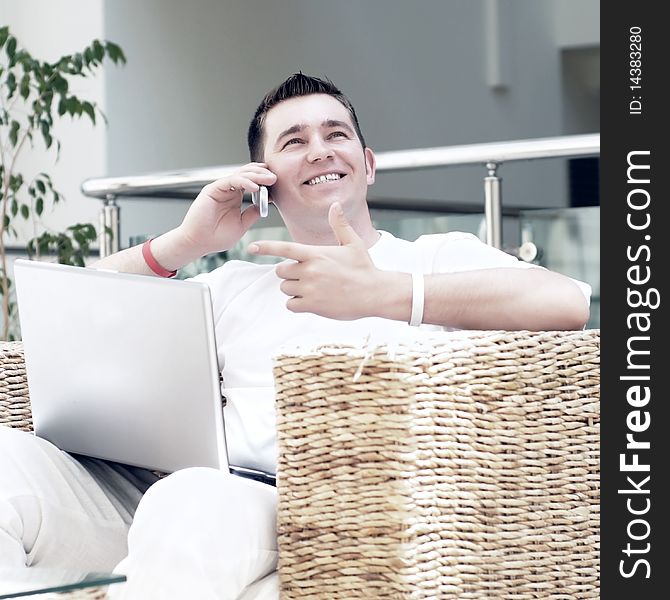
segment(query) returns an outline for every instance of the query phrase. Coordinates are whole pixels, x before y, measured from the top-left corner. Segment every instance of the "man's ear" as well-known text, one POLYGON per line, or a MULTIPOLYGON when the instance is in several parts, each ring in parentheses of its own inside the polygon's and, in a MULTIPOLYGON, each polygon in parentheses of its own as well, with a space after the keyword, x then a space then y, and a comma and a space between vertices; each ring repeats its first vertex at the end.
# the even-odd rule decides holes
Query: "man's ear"
POLYGON ((366 147, 364 151, 366 166, 367 184, 370 185, 374 184, 375 180, 376 168, 376 158, 374 152, 370 148, 366 147))

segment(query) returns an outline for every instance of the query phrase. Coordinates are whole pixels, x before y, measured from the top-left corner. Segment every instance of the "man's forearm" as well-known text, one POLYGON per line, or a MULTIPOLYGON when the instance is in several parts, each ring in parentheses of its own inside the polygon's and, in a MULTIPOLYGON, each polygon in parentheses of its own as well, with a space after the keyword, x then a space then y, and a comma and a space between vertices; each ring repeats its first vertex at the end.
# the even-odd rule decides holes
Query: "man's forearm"
MULTIPOLYGON (((425 276, 425 302, 422 322, 432 324, 463 329, 549 330, 582 329, 588 319, 589 311, 585 296, 576 284, 562 275, 541 269, 496 268, 492 269, 425 276)), ((412 303, 412 287, 411 274, 382 272, 379 299, 375 309, 377 316, 404 321, 409 321, 412 303)))
MULTIPOLYGON (((178 230, 174 229, 155 238, 151 244, 151 252, 160 266, 169 271, 177 270, 199 258, 199 252, 193 249, 193 245, 183 238, 178 230)), ((90 265, 93 268, 148 275, 156 275, 147 264, 142 255, 141 244, 121 251, 100 260, 90 265)))

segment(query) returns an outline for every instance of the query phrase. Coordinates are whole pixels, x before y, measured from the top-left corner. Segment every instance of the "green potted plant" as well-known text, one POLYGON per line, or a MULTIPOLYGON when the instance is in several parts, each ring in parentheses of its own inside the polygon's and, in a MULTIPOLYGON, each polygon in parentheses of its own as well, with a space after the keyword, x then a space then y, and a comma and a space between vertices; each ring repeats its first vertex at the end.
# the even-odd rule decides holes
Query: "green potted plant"
MULTIPOLYGON (((127 62, 122 49, 112 42, 95 40, 81 52, 65 55, 53 62, 38 60, 22 47, 6 25, 0 28, 0 295, 2 299, 2 330, 0 339, 7 340, 13 338, 11 324, 14 308, 12 297, 12 284, 7 267, 6 242, 18 236, 14 225, 15 219, 39 219, 48 203, 57 204, 64 199, 54 187, 51 176, 45 172, 30 174, 20 171, 17 160, 22 153, 30 151, 38 143, 55 150, 57 162, 61 147, 53 132, 55 122, 67 116, 73 119, 87 117, 94 126, 98 123, 97 116, 106 121, 105 116, 95 104, 72 93, 70 83, 76 78, 85 78, 95 74, 107 58, 115 64, 127 62)), ((46 231, 28 242, 27 251, 31 257, 54 252, 61 263, 83 265, 91 243, 97 239, 98 233, 91 223, 79 223, 69 227, 63 232, 46 231)))

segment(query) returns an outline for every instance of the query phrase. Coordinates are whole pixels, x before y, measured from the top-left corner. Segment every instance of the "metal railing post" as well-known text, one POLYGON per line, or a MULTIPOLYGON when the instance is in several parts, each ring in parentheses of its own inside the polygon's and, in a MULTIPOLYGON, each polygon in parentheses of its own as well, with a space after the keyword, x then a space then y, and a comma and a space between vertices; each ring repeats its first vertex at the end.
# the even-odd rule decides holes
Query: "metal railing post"
POLYGON ((103 204, 100 215, 100 239, 99 243, 100 253, 100 259, 119 251, 120 227, 120 208, 116 202, 116 195, 108 194, 103 201, 103 204))
POLYGON ((494 162, 489 162, 485 165, 488 171, 488 176, 484 178, 485 196, 485 214, 486 236, 486 243, 498 249, 502 249, 502 179, 497 174, 498 163, 494 162))

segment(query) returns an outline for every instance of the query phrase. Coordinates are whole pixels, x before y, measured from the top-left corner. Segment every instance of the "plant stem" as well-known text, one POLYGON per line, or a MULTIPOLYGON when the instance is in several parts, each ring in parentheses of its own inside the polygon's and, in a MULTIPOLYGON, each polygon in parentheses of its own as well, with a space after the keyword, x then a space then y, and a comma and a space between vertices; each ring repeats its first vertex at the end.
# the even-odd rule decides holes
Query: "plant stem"
POLYGON ((7 269, 7 261, 5 245, 5 219, 7 208, 10 180, 15 167, 16 161, 28 136, 31 129, 27 128, 15 150, 13 158, 9 170, 5 169, 3 187, 2 208, 0 216, 0 269, 2 269, 2 297, 3 339, 7 340, 9 332, 9 308, 10 304, 9 293, 9 283, 7 269))

